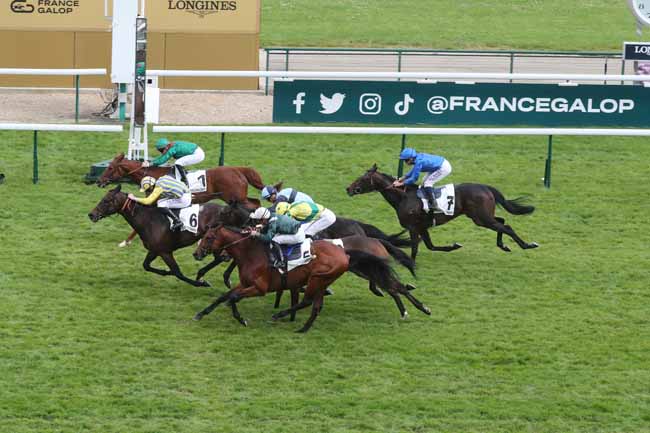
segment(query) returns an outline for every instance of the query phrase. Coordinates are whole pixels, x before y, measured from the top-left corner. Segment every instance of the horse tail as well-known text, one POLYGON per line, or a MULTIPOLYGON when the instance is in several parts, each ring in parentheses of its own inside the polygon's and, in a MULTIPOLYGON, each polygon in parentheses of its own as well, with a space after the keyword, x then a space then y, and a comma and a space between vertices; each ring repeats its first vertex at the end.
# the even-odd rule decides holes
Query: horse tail
POLYGON ((238 171, 245 176, 249 184, 258 190, 262 190, 265 186, 263 182, 259 173, 255 169, 247 167, 233 167, 238 171))
POLYGON ((390 235, 383 232, 375 226, 357 221, 363 230, 366 236, 386 241, 397 247, 410 247, 411 245, 410 240, 402 238, 402 234, 404 234, 406 230, 396 234, 390 235))
POLYGON ((349 270, 357 275, 361 276, 374 283, 381 288, 387 290, 392 288, 395 281, 398 281, 397 276, 387 260, 359 250, 346 250, 346 254, 350 257, 349 266, 349 270))
POLYGON ((393 259, 403 266, 406 267, 413 276, 416 277, 415 268, 415 263, 413 259, 407 254, 402 250, 396 247, 389 242, 381 239, 378 239, 386 249, 393 259))
POLYGON ((526 200, 526 197, 519 197, 515 199, 511 200, 506 200, 502 193, 495 188, 490 186, 487 186, 492 193, 494 197, 496 202, 500 205, 507 211, 512 214, 516 215, 520 215, 531 214, 535 209, 535 207, 531 205, 526 205, 522 203, 526 200))

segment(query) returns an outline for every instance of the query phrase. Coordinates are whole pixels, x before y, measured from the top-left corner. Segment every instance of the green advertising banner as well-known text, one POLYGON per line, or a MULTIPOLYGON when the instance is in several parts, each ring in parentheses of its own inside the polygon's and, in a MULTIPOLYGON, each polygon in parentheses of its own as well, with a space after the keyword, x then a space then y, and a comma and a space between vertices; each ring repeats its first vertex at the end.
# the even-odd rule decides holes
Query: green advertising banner
POLYGON ((593 127, 617 126, 624 127, 650 127, 650 88, 622 85, 591 85, 563 86, 555 84, 522 84, 492 83, 470 84, 402 82, 296 80, 292 81, 275 81, 273 122, 334 122, 390 124, 465 125, 505 125, 593 127))

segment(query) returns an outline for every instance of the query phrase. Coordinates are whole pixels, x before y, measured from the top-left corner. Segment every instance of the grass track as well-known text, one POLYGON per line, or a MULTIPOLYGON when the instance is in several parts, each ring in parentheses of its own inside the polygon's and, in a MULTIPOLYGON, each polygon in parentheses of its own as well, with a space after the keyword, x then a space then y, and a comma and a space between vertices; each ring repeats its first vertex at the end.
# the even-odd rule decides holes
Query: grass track
MULTIPOLYGON (((304 337, 293 333, 307 317, 302 312, 295 323, 271 324, 272 298, 244 300, 239 308, 251 325, 242 329, 222 307, 197 324, 190 317, 222 291, 218 270, 208 275, 215 289, 196 288, 142 271, 143 247, 118 250, 116 245, 129 231, 120 216, 91 224, 86 215, 105 192, 79 182, 90 164, 123 149, 126 138, 99 134, 41 133, 41 185, 31 186, 31 133, 2 132, 0 139, 6 145, 0 165, 8 180, 0 188, 0 294, 0 430, 4 432, 418 432, 441 431, 486 432, 648 432, 650 407, 647 355, 650 349, 647 282, 649 205, 647 180, 648 140, 615 138, 556 138, 553 188, 547 192, 541 185, 546 143, 543 137, 488 137, 410 138, 408 144, 448 156, 454 168, 450 182, 477 181, 497 186, 508 198, 529 193, 538 210, 531 217, 515 217, 499 212, 527 240, 541 243, 540 250, 503 253, 495 245, 495 235, 462 218, 433 231, 434 243, 462 242, 466 248, 449 254, 420 251, 416 295, 434 311, 430 318, 409 307, 411 319, 402 322, 392 301, 371 296, 362 281, 348 276, 337 283, 312 331, 304 337)), ((342 189, 375 161, 385 170, 395 170, 399 138, 350 136, 228 136, 226 163, 258 167, 266 181, 284 180, 297 185, 340 214, 371 222, 392 233, 399 229, 392 211, 377 195, 348 198, 342 189)), ((205 135, 184 136, 201 143, 212 162, 218 159, 216 138, 205 135)), ((188 249, 179 253, 180 265, 189 275, 198 268, 188 249)))
POLYGON ((311 0, 264 0, 262 4, 261 45, 265 47, 279 46, 338 47, 346 46, 377 47, 393 46, 462 49, 494 49, 595 50, 608 50, 619 51, 624 40, 638 40, 635 30, 635 22, 624 1, 601 0, 577 1, 555 0, 372 0, 334 0, 319 2, 311 0))

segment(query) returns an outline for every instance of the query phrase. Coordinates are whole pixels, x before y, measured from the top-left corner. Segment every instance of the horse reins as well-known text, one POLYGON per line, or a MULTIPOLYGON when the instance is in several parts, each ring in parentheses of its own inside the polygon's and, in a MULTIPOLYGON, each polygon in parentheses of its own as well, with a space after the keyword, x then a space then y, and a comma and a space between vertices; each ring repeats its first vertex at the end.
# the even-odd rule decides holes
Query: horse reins
POLYGON ((133 214, 133 210, 135 209, 135 203, 131 199, 127 197, 126 201, 125 201, 120 210, 120 213, 124 212, 125 208, 127 211, 131 211, 131 214, 133 214), (132 203, 134 207, 130 208, 130 206, 132 203))

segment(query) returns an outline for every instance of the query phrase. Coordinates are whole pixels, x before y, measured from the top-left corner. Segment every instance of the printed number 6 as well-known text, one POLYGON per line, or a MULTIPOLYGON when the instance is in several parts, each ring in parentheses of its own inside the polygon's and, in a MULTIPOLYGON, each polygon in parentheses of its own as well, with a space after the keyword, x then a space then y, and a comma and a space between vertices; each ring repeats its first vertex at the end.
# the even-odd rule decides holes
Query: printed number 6
POLYGON ((196 228, 198 223, 197 219, 197 215, 196 214, 192 214, 189 221, 190 222, 190 226, 194 228, 195 226, 196 228))

